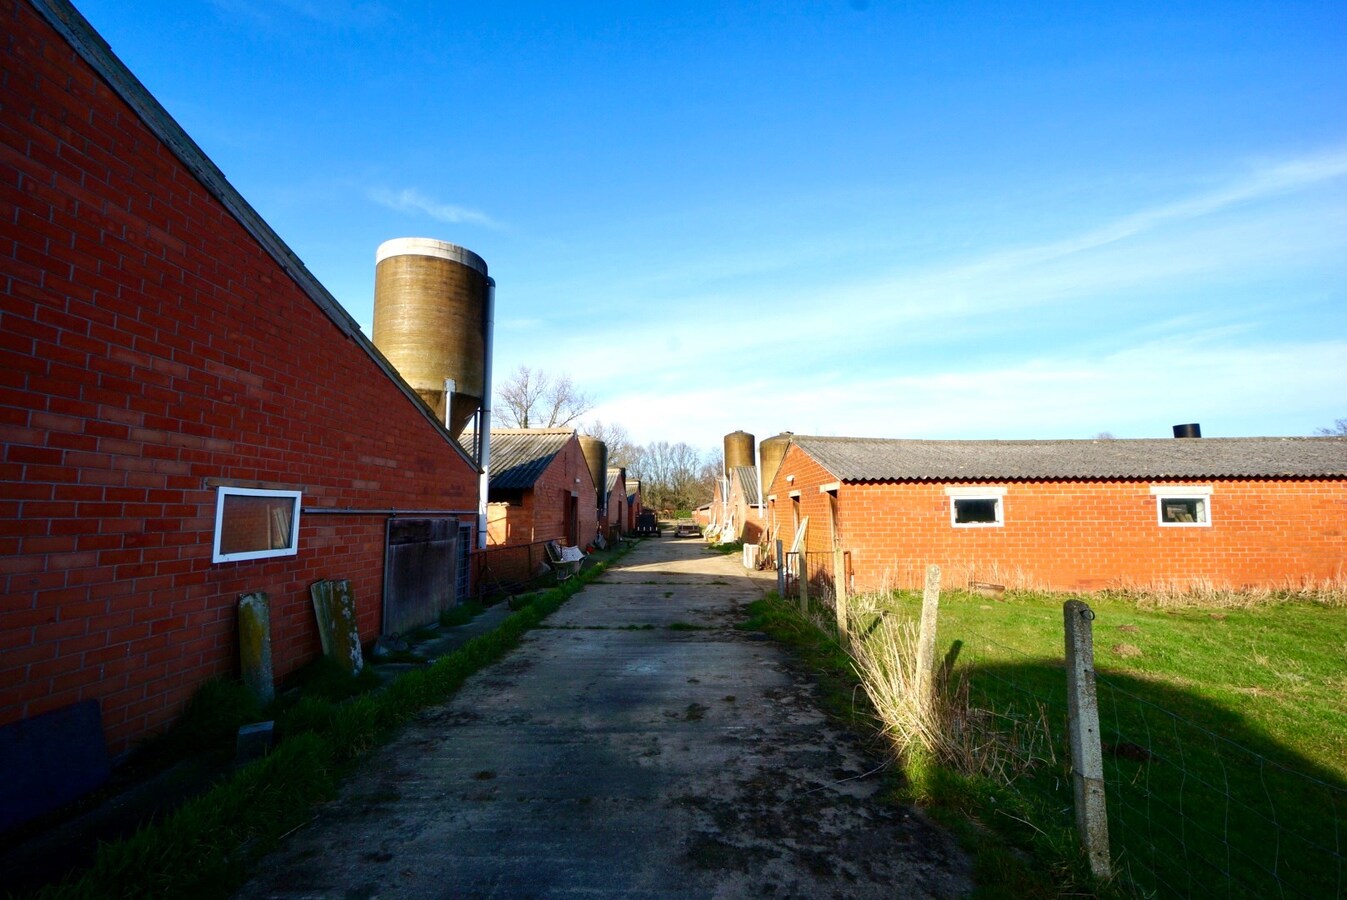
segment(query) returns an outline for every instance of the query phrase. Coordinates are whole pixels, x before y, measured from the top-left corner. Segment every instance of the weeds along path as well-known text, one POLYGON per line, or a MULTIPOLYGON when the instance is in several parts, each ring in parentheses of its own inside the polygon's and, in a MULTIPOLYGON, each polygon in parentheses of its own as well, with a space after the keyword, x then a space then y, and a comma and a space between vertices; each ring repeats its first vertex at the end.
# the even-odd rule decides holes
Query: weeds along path
POLYGON ((880 763, 820 712, 807 679, 792 672, 782 651, 761 636, 734 630, 744 606, 773 584, 696 541, 647 540, 533 631, 506 659, 477 673, 450 702, 427 710, 362 768, 317 816, 264 859, 238 897, 715 897, 951 897, 970 892, 968 864, 952 840, 914 813, 882 799, 880 763))

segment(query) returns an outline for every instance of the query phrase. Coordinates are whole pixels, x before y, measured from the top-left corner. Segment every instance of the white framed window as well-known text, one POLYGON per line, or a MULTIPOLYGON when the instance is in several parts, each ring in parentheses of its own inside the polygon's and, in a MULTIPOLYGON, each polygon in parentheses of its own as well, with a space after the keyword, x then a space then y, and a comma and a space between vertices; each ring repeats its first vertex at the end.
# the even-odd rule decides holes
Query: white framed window
POLYGON ((218 563, 297 555, 301 491, 275 490, 220 486, 217 490, 217 498, 212 561, 218 563))
POLYGON ((999 527, 1004 524, 1003 501, 1006 491, 1004 487, 949 487, 944 490, 950 501, 950 519, 952 527, 999 527))
POLYGON ((1150 492, 1156 498, 1157 522, 1161 527, 1209 527, 1211 523, 1211 500, 1212 488, 1207 486, 1176 485, 1178 486, 1152 486, 1150 492))

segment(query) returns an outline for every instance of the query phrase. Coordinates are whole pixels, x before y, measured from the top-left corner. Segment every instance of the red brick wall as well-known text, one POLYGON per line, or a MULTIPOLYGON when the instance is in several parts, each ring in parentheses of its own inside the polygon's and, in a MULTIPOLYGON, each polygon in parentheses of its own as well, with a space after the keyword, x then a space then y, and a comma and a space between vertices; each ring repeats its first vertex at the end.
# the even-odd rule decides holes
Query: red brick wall
POLYGON ((303 516, 297 556, 217 565, 210 561, 216 481, 304 490, 304 507, 474 508, 477 476, 404 394, 298 287, 120 100, 26 4, 0 0, 0 85, 0 397, 0 699, 0 725, 90 697, 99 699, 113 753, 168 723, 204 679, 236 672, 235 606, 239 593, 261 590, 271 595, 274 672, 281 678, 320 652, 307 587, 315 579, 344 577, 353 580, 362 638, 378 634, 385 520, 376 516, 303 516))
MULTIPOLYGON (((956 528, 950 524, 950 500, 944 484, 841 484, 838 490, 838 528, 858 590, 890 586, 920 587, 927 564, 940 564, 946 586, 963 586, 970 580, 1061 590, 1094 590, 1119 586, 1180 587, 1208 584, 1219 587, 1271 587, 1341 579, 1347 572, 1347 481, 1256 480, 1173 481, 1003 482, 1003 526, 956 528), (1210 486, 1210 527, 1160 527, 1152 485, 1196 484, 1210 486)), ((791 446, 768 494, 774 494, 779 536, 790 546, 790 490, 800 490, 800 514, 810 516, 807 544, 810 553, 829 550, 827 497, 819 488, 837 480, 798 447, 791 446)))
POLYGON ((775 496, 775 500, 768 503, 768 534, 770 539, 783 541, 784 549, 789 551, 794 537, 793 510, 795 503, 790 494, 799 491, 798 508, 800 518, 809 517, 804 548, 810 553, 821 553, 834 549, 829 527, 827 495, 820 492, 819 487, 833 482, 837 479, 797 446, 792 445, 788 449, 771 485, 764 485, 763 490, 768 497, 775 496))
POLYGON ((605 537, 610 540, 616 538, 618 534, 626 530, 625 525, 627 518, 627 497, 623 478, 619 476, 607 496, 606 531, 605 537))
POLYGON ((524 491, 521 506, 491 504, 492 518, 488 533, 492 546, 513 546, 555 539, 568 545, 566 516, 569 498, 575 493, 578 507, 578 542, 581 547, 591 544, 598 526, 597 493, 577 439, 572 437, 557 454, 531 489, 524 491))
POLYGON ((583 547, 591 544, 597 529, 597 492, 578 441, 571 438, 535 483, 532 493, 532 515, 534 540, 557 540, 568 545, 566 516, 569 498, 575 493, 578 507, 578 544, 583 547))

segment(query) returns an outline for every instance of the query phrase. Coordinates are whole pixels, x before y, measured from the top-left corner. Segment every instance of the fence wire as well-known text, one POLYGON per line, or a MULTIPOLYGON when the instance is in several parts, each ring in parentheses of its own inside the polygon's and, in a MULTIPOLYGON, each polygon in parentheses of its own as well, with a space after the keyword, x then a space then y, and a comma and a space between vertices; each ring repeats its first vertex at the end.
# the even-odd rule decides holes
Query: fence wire
POLYGON ((1217 733, 1144 696, 1117 678, 1096 674, 1113 856, 1131 883, 1142 890, 1163 895, 1266 898, 1337 897, 1347 896, 1347 866, 1344 859, 1346 789, 1329 774, 1304 771, 1313 765, 1302 760, 1294 766, 1275 758, 1286 753, 1273 746, 1254 748, 1217 733))
MULTIPOLYGON (((1347 787, 1340 775, 1297 756, 1277 743, 1276 736, 1258 737, 1244 726, 1237 710, 1224 709, 1195 692, 1155 681, 1096 672, 1111 855, 1120 885, 1140 897, 1347 898, 1347 787), (1205 705, 1202 724, 1191 713, 1205 705)), ((956 636, 941 629, 941 646, 949 649, 942 668, 947 686, 963 680, 972 709, 986 720, 978 727, 994 729, 1009 754, 995 773, 1023 795, 1037 798, 1045 820, 1033 823, 1040 828, 1072 828, 1074 818, 1067 733, 1066 685, 1061 613, 1044 610, 1044 621, 1021 632, 1055 636, 1034 647, 1014 647, 963 626, 956 636)), ((833 553, 798 554, 796 573, 807 582, 811 605, 833 606, 833 553)))

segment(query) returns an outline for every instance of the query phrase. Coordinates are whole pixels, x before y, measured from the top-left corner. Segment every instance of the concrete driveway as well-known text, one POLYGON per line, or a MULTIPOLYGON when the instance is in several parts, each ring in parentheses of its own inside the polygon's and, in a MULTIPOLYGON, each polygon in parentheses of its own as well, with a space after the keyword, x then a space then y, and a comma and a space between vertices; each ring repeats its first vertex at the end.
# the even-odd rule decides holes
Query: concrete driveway
POLYGON ((949 838, 912 811, 896 808, 877 797, 881 762, 830 723, 815 705, 810 684, 770 641, 732 629, 746 604, 775 584, 695 540, 648 539, 531 633, 509 657, 475 675, 449 703, 427 710, 394 741, 369 759, 335 799, 264 861, 239 898, 654 897, 951 897, 971 891, 968 863, 949 838))

